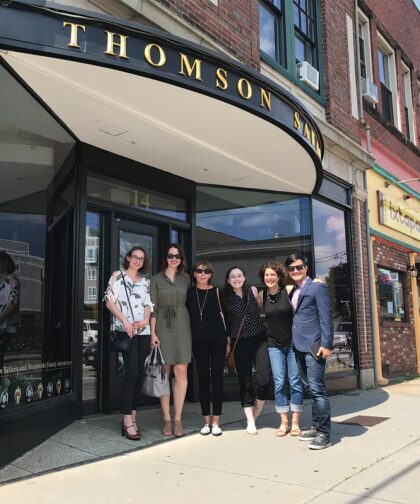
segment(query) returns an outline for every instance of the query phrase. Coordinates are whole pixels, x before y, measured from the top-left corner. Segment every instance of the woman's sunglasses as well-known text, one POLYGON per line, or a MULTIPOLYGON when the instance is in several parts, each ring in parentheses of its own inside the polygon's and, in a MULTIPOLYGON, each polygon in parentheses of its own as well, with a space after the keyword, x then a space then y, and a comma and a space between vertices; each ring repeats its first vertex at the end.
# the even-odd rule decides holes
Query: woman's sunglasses
POLYGON ((209 269, 196 268, 195 271, 195 272, 199 274, 203 273, 207 275, 210 274, 211 274, 211 270, 209 269))
POLYGON ((178 260, 182 258, 181 254, 169 254, 171 253, 167 254, 167 259, 176 259, 178 260))

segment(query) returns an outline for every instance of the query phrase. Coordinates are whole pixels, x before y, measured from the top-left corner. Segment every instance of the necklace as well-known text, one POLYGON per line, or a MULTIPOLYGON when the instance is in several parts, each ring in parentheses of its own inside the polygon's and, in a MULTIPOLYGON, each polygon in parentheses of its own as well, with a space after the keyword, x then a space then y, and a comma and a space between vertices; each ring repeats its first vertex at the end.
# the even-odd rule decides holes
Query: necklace
POLYGON ((200 316, 200 323, 202 323, 203 312, 207 298, 208 292, 209 289, 206 289, 203 305, 201 306, 198 293, 198 289, 196 286, 196 294, 197 300, 200 316))
POLYGON ((280 290, 273 296, 267 292, 268 295, 267 296, 269 302, 273 304, 275 304, 278 300, 280 296, 280 290))

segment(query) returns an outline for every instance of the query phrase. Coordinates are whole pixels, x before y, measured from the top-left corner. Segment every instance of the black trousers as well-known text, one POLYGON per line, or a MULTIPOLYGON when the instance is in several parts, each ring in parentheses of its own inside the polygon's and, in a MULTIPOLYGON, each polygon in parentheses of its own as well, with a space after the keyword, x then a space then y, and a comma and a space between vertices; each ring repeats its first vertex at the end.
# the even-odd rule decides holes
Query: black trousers
POLYGON ((223 374, 225 362, 226 344, 225 337, 210 341, 197 341, 193 342, 193 353, 198 373, 199 385, 199 397, 203 416, 210 416, 210 404, 212 395, 213 410, 212 414, 218 416, 222 414, 223 391, 223 374), (210 384, 212 393, 210 391, 210 384))
POLYGON ((238 375, 240 387, 240 398, 242 407, 254 406, 255 399, 266 400, 269 390, 271 377, 270 372, 270 364, 265 333, 258 336, 240 339, 237 344, 234 355, 235 361, 235 365, 238 375), (254 363, 256 370, 255 381, 255 388, 254 388, 252 368, 254 363))
POLYGON ((124 375, 122 387, 120 412, 125 415, 130 415, 132 410, 136 410, 139 403, 139 401, 143 379, 144 362, 150 350, 150 335, 134 335, 129 353, 123 353, 124 371, 124 375))

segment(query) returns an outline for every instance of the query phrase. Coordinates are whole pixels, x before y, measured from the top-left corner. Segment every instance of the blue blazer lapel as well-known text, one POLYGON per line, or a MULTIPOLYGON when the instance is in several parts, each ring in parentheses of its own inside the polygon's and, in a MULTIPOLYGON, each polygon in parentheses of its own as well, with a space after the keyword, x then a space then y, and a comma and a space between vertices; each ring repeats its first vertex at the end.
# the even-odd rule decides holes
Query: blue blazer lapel
POLYGON ((306 293, 307 290, 312 282, 312 280, 313 279, 309 278, 308 279, 305 283, 304 287, 301 290, 299 294, 298 301, 296 309, 296 311, 298 310, 303 298, 306 293))

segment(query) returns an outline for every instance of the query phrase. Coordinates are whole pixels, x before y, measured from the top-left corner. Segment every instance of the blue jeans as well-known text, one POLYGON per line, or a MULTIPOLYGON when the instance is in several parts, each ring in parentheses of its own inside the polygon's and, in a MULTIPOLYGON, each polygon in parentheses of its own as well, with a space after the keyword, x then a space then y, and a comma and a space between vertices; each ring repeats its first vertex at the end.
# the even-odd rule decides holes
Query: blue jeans
POLYGON ((288 390, 288 384, 290 387, 290 411, 301 412, 303 409, 303 389, 296 360, 295 354, 291 346, 278 348, 276 347, 269 347, 268 349, 274 382, 276 410, 279 413, 285 413, 289 411, 288 390))
POLYGON ((329 438, 331 429, 331 424, 330 403, 326 392, 325 375, 325 359, 321 359, 317 360, 309 353, 300 352, 295 349, 297 363, 303 384, 310 392, 312 399, 312 425, 317 431, 324 434, 329 438))

